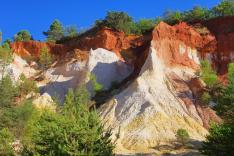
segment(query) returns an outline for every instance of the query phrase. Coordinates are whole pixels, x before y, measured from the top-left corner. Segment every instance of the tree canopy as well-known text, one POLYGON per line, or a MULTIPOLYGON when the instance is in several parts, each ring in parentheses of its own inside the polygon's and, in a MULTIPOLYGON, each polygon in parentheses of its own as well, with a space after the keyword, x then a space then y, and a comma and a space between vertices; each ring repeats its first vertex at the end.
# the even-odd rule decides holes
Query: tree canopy
POLYGON ((14 41, 30 41, 32 37, 31 36, 30 32, 27 30, 21 30, 21 31, 17 33, 14 37, 14 41))

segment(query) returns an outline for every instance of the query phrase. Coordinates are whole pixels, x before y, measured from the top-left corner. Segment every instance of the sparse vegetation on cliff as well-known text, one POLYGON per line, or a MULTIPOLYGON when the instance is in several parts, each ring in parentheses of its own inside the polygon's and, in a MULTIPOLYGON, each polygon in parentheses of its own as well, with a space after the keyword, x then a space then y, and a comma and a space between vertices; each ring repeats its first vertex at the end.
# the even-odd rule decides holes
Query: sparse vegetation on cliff
POLYGON ((52 64, 53 60, 53 55, 49 52, 49 48, 46 46, 44 47, 40 50, 39 61, 40 66, 44 69, 45 69, 50 65, 52 64))

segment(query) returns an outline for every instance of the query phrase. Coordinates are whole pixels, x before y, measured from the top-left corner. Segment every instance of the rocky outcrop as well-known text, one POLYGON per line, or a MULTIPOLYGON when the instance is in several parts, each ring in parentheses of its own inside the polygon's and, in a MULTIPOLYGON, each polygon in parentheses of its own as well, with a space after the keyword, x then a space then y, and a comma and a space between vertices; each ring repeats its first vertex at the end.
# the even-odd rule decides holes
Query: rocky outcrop
POLYGON ((14 53, 24 58, 29 58, 38 57, 41 49, 44 47, 48 47, 51 53, 55 54, 56 55, 63 55, 69 50, 70 50, 69 48, 63 45, 51 43, 35 41, 28 41, 26 42, 14 42, 11 44, 11 48, 14 53))
POLYGON ((44 93, 44 94, 33 100, 33 102, 32 102, 35 107, 39 109, 47 109, 54 110, 56 109, 56 105, 50 95, 46 93, 44 93))
POLYGON ((217 43, 215 46, 215 50, 214 48, 213 53, 205 53, 205 57, 210 58, 210 59, 212 62, 217 71, 220 75, 225 75, 227 72, 227 65, 234 60, 234 46, 233 42, 234 38, 234 27, 233 29, 234 21, 234 17, 222 17, 218 18, 207 21, 202 22, 203 25, 206 26, 215 37, 217 43))
MULTIPOLYGON (((4 72, 9 75, 14 82, 16 82, 19 78, 21 74, 25 75, 28 79, 29 78, 35 74, 36 74, 36 70, 27 63, 26 61, 16 54, 13 55, 13 60, 10 64, 6 66, 6 68, 4 72)), ((3 72, 4 71, 0 71, 0 78, 3 73, 3 72)), ((1 69, 2 70, 2 66, 1 69)))
POLYGON ((208 132, 205 128, 210 121, 215 121, 219 119, 212 110, 208 110, 197 103, 196 102, 196 97, 189 85, 191 80, 195 75, 196 70, 199 68, 199 50, 206 46, 210 42, 204 43, 203 37, 191 27, 183 23, 181 23, 173 27, 161 22, 153 32, 153 38, 150 50, 138 76, 128 87, 114 97, 100 108, 100 113, 105 123, 113 129, 113 140, 117 142, 116 152, 121 153, 140 153, 152 151, 157 145, 167 143, 175 140, 175 134, 178 129, 181 128, 187 129, 192 139, 203 140, 205 136, 208 132))
MULTIPOLYGON (((132 67, 124 62, 114 53, 104 49, 100 48, 95 50, 91 50, 88 55, 87 59, 82 59, 74 58, 68 62, 57 66, 46 71, 45 76, 45 80, 40 83, 42 93, 47 93, 54 97, 58 97, 62 101, 69 88, 76 88, 86 82, 89 84, 89 74, 91 73, 95 75, 98 83, 102 84, 104 89, 109 89, 109 88, 113 82, 119 82, 126 78, 132 71, 132 67)), ((90 93, 93 89, 89 86, 90 93)))

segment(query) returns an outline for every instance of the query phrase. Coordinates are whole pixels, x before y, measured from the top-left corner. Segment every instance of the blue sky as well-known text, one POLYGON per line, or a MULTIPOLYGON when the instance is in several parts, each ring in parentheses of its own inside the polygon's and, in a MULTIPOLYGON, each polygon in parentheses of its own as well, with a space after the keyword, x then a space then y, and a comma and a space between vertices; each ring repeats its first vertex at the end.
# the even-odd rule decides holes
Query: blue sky
POLYGON ((14 34, 23 29, 28 29, 36 40, 43 40, 44 38, 42 32, 47 30, 49 26, 54 19, 58 19, 65 25, 75 25, 79 28, 87 28, 91 26, 96 19, 104 18, 107 11, 125 11, 136 20, 142 18, 153 18, 162 15, 165 10, 177 10, 181 11, 189 9, 197 5, 209 8, 219 3, 219 0, 4 0, 0 1, 1 9, 0 30, 3 32, 3 39, 12 38, 14 34))

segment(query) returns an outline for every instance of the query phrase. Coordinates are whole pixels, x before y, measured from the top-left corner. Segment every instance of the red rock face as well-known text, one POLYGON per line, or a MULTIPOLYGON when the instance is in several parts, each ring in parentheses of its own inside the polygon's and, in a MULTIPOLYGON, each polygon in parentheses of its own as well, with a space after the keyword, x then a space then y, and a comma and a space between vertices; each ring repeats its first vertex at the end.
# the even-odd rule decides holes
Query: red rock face
POLYGON ((13 52, 23 57, 38 57, 41 49, 44 47, 48 47, 51 53, 55 54, 56 55, 61 55, 69 49, 63 45, 56 44, 43 42, 35 41, 30 41, 26 42, 15 42, 11 44, 11 49, 12 47, 13 52))
POLYGON ((197 57, 195 55, 199 55, 199 51, 202 50, 207 52, 211 52, 213 48, 209 48, 209 43, 211 43, 215 38, 215 37, 211 35, 207 36, 203 36, 198 33, 193 27, 189 26, 185 23, 180 23, 174 26, 170 26, 167 24, 163 22, 162 22, 154 29, 153 34, 153 39, 152 43, 154 48, 159 56, 163 60, 166 65, 171 66, 186 66, 195 69, 199 68, 198 62, 196 62, 197 57))
MULTIPOLYGON (((203 22, 202 24, 208 28, 215 37, 215 38, 217 42, 216 46, 211 56, 211 58, 214 64, 217 71, 220 75, 225 75, 227 72, 227 65, 234 60, 234 17, 221 17, 223 18, 218 18, 211 20, 203 22)), ((206 53, 206 56, 210 54, 206 53)))

